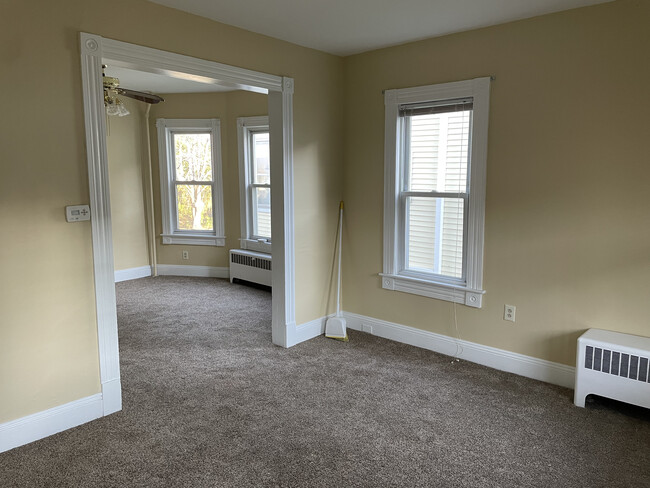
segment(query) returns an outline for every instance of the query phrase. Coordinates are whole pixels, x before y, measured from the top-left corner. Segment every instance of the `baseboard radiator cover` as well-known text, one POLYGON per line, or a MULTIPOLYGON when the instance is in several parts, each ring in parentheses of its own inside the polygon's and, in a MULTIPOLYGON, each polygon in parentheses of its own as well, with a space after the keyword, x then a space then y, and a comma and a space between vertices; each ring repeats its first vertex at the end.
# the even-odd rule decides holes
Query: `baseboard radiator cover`
POLYGON ((236 249, 230 249, 230 279, 231 283, 236 279, 242 280, 268 286, 272 285, 272 259, 271 255, 248 250, 236 249))
POLYGON ((574 401, 575 405, 584 407, 586 397, 590 394, 597 395, 644 407, 650 409, 650 338, 599 329, 590 329, 577 340, 577 360, 574 401))

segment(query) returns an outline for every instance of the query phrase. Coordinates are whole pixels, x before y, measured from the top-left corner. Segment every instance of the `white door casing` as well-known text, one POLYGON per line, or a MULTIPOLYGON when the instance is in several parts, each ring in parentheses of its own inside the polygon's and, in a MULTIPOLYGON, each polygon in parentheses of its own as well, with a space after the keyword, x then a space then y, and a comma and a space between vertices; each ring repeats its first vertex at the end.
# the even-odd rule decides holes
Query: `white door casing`
POLYGON ((121 392, 113 254, 105 117, 103 97, 102 64, 106 62, 113 66, 132 69, 174 77, 208 82, 260 93, 268 93, 270 136, 271 143, 273 264, 272 342, 285 348, 293 344, 290 335, 295 328, 295 286, 293 176, 293 79, 258 72, 109 39, 81 32, 82 81, 89 180, 98 341, 103 409, 103 416, 121 410, 121 392))

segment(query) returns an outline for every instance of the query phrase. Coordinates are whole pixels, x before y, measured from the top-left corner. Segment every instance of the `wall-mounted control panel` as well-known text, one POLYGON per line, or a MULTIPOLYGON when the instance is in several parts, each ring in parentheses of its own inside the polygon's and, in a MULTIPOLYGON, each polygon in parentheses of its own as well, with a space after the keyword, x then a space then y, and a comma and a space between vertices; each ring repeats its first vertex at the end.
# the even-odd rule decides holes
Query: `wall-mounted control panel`
POLYGON ((89 205, 77 205, 75 206, 66 206, 66 218, 67 222, 71 222, 84 221, 90 220, 90 210, 89 205))

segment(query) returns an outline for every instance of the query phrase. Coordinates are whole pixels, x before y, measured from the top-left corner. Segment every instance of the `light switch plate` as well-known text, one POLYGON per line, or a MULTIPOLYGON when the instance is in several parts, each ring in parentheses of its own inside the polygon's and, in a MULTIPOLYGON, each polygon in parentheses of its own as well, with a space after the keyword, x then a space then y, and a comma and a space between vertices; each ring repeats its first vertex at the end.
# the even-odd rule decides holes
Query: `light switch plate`
POLYGON ((66 218, 67 222, 71 222, 84 221, 90 220, 90 210, 89 205, 77 205, 75 206, 66 206, 66 218))

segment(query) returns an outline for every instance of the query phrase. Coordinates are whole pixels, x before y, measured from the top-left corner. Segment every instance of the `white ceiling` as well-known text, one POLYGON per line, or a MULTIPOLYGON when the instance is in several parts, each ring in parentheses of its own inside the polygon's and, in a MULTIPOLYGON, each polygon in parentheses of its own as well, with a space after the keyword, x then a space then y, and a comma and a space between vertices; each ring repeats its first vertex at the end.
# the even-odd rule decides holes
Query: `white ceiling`
POLYGON ((119 79, 121 87, 133 90, 153 93, 156 94, 189 93, 220 92, 232 91, 233 88, 207 83, 203 83, 170 77, 168 76, 112 66, 109 63, 105 70, 105 74, 119 79))
POLYGON ((599 3, 606 3, 614 0, 272 0, 148 0, 156 3, 300 45, 339 55, 348 55, 416 40, 444 35, 599 3))

